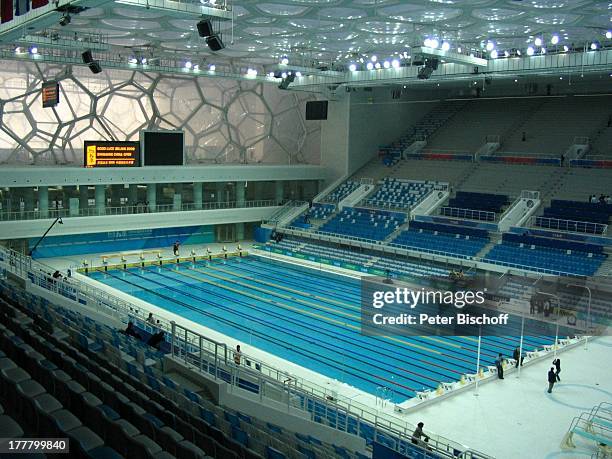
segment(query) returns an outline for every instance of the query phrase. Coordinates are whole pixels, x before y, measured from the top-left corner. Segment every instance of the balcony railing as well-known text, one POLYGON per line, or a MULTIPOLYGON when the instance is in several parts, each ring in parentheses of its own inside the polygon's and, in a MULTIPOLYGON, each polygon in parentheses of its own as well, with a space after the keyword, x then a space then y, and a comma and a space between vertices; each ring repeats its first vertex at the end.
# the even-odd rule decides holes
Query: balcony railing
POLYGON ((273 207, 281 205, 283 201, 275 200, 253 200, 247 201, 208 202, 197 205, 193 203, 187 203, 177 206, 170 204, 162 204, 154 206, 140 205, 119 206, 99 208, 95 207, 80 208, 72 210, 68 208, 54 209, 50 209, 47 211, 36 210, 32 211, 8 211, 0 212, 0 221, 30 220, 75 217, 123 215, 187 211, 210 210, 241 208, 268 207, 273 207))

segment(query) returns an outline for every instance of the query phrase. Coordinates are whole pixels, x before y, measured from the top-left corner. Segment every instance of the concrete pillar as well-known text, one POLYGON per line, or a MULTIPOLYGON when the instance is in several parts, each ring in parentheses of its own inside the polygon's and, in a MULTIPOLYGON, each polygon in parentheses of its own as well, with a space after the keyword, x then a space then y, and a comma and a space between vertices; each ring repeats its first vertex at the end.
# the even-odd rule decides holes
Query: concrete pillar
POLYGON ((79 188, 79 205, 81 210, 87 209, 89 205, 88 202, 88 186, 84 185, 80 185, 79 188))
POLYGON ((225 201, 225 184, 222 182, 220 182, 216 184, 216 203, 220 203, 225 201))
POLYGON ((243 241, 244 239, 244 229, 245 225, 242 221, 241 223, 236 223, 236 240, 239 241, 243 241))
POLYGON ((48 186, 38 186, 38 192, 39 210, 41 217, 45 218, 48 217, 49 211, 49 207, 48 186))
POLYGON ((246 182, 236 182, 236 206, 239 207, 244 207, 245 199, 245 194, 246 188, 245 190, 246 182))
POLYGON ((73 217, 79 216, 79 209, 80 199, 76 197, 71 197, 68 199, 69 209, 69 214, 72 218, 73 217))
POLYGON ((106 208, 106 185, 95 185, 95 199, 96 211, 98 215, 104 215, 106 208))
POLYGON ((179 193, 175 193, 173 196, 173 211, 181 211, 182 205, 182 195, 179 193))
POLYGON ((136 206, 138 202, 138 185, 136 184, 130 184, 129 187, 129 193, 128 197, 129 205, 132 206, 136 206))
POLYGON ((23 189, 24 193, 25 209, 26 212, 30 212, 34 210, 35 205, 34 204, 34 190, 32 187, 28 187, 23 189))
POLYGON ((282 181, 276 181, 275 184, 275 199, 278 203, 284 199, 284 182, 282 181))
POLYGON ((194 208, 200 210, 198 209, 202 209, 203 195, 203 184, 200 182, 196 182, 198 183, 193 183, 193 190, 194 208))
POLYGON ((157 187, 157 183, 147 184, 147 196, 148 208, 149 212, 155 212, 156 210, 156 203, 157 187))
POLYGON ((120 207, 121 205, 121 200, 120 200, 122 192, 122 186, 120 185, 109 185, 110 199, 110 206, 113 207, 120 207))

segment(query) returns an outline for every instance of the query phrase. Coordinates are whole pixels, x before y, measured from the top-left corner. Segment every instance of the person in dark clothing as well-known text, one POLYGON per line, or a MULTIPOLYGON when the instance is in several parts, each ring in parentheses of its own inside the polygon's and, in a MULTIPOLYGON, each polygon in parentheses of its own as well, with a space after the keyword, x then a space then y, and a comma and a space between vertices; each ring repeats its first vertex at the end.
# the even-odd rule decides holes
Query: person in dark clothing
POLYGON ((555 358, 552 363, 555 367, 556 371, 555 373, 556 377, 556 382, 560 382, 561 381, 559 375, 561 368, 560 360, 559 358, 555 358))
POLYGON ((500 353, 495 361, 495 366, 497 370, 499 380, 500 379, 504 379, 503 374, 503 358, 501 353, 500 353))
POLYGON ((604 204, 606 203, 605 199, 605 195, 602 193, 599 198, 599 202, 600 204, 604 204))
POLYGON ((147 343, 147 344, 156 349, 159 350, 162 342, 163 342, 165 333, 163 332, 165 331, 159 331, 159 332, 152 335, 149 339, 147 343))
POLYGON ((130 321, 127 326, 127 327, 124 332, 126 335, 134 337, 140 341, 141 337, 134 326, 133 322, 130 321))
POLYGON ((57 270, 53 273, 52 277, 55 279, 57 279, 62 278, 62 274, 57 270))
POLYGON ((519 364, 519 359, 520 361, 520 365, 523 366, 524 356, 521 356, 521 353, 519 347, 516 347, 514 350, 513 354, 513 358, 516 362, 515 367, 518 368, 519 364))
POLYGON ((173 245, 173 252, 175 256, 178 256, 179 252, 179 243, 180 242, 176 241, 175 242, 173 245))
POLYGON ((560 165, 561 167, 564 166, 565 160, 565 156, 566 155, 562 154, 560 156, 560 165))
POLYGON ((548 373, 548 381, 549 385, 548 389, 548 393, 551 393, 554 385, 556 381, 556 376, 554 367, 551 367, 548 373))
POLYGON ((423 441, 427 442, 429 441, 429 437, 423 432, 424 423, 423 422, 419 422, 416 429, 415 430, 412 435, 412 443, 415 444, 419 444, 423 441))
POLYGON ((524 130, 522 133, 522 139, 521 139, 523 142, 526 141, 526 133, 524 130))

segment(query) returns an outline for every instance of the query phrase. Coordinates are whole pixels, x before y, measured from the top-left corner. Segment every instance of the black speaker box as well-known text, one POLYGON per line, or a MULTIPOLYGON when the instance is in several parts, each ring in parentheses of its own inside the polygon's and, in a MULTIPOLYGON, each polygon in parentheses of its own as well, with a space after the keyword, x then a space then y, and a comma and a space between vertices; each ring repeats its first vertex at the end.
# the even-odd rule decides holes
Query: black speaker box
POLYGON ((221 39, 218 35, 212 35, 207 38, 206 37, 206 42, 211 51, 218 51, 222 49, 225 47, 221 39))

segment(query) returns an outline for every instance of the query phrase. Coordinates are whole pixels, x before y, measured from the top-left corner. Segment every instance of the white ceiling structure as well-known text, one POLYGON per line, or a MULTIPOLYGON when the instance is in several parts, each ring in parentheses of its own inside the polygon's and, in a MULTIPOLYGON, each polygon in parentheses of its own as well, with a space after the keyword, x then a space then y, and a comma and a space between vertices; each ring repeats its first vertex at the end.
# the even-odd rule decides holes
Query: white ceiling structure
MULTIPOLYGON (((560 39, 558 46, 606 40, 605 33, 612 28, 612 3, 605 1, 565 0, 345 0, 273 0, 267 1, 237 0, 228 5, 233 9, 234 21, 220 23, 226 48, 218 53, 222 57, 240 59, 246 63, 259 64, 275 63, 286 54, 291 61, 314 58, 322 62, 351 61, 354 55, 376 55, 387 57, 405 51, 407 47, 422 44, 427 37, 437 37, 440 43, 445 40, 453 47, 460 46, 478 49, 490 39, 500 51, 513 48, 525 49, 538 35, 547 44, 555 33, 560 39)), ((109 44, 119 47, 144 47, 202 56, 213 57, 204 40, 197 35, 196 20, 190 18, 176 19, 159 10, 128 7, 111 1, 102 8, 91 8, 74 17, 66 29, 78 32, 107 34, 109 44)))
MULTIPOLYGON (((290 66, 309 68, 325 67, 345 72, 351 63, 363 64, 376 55, 379 61, 409 56, 411 47, 422 46, 425 39, 434 37, 440 46, 447 41, 451 52, 475 53, 490 59, 492 49, 485 46, 490 42, 501 59, 505 51, 524 50, 539 38, 543 43, 535 49, 548 48, 549 53, 567 46, 574 50, 595 43, 598 49, 612 45, 609 35, 612 28, 612 3, 608 1, 574 0, 269 0, 228 0, 227 6, 233 19, 214 21, 215 28, 221 31, 225 49, 213 54, 197 32, 198 15, 145 6, 146 0, 105 0, 71 17, 71 23, 61 28, 57 22, 50 27, 63 36, 81 40, 83 36, 99 34, 111 55, 126 61, 135 56, 168 57, 204 66, 230 64, 234 72, 252 66, 262 74, 286 56, 290 66), (558 35, 558 42, 552 45, 551 38, 558 35)), ((164 3, 180 6, 185 4, 209 10, 212 1, 184 0, 164 3)), ((218 7, 222 0, 213 0, 212 4, 218 7)))

